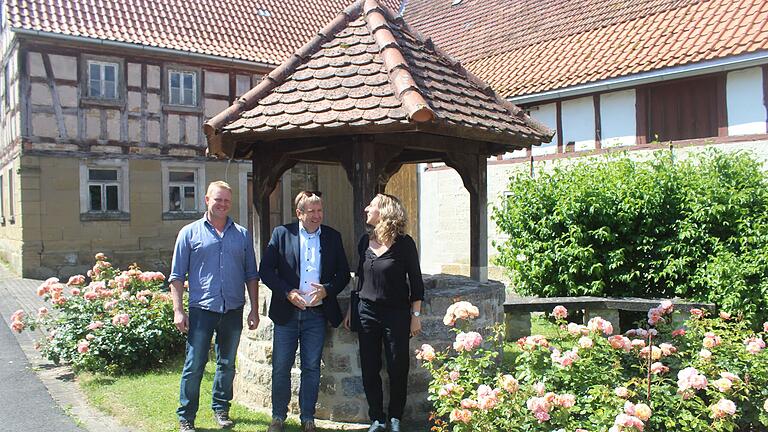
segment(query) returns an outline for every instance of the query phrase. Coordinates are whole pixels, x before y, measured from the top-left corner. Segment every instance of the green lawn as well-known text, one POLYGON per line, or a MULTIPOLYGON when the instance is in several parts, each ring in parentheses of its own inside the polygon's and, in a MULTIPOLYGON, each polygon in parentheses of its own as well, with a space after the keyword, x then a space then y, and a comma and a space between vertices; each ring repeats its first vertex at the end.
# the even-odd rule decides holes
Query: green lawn
MULTIPOLYGON (((92 405, 116 418, 125 425, 147 432, 169 432, 179 430, 175 411, 178 406, 179 381, 183 361, 180 359, 159 370, 129 376, 113 377, 83 373, 79 375, 80 386, 92 405)), ((214 372, 214 363, 209 361, 201 387, 200 408, 196 422, 197 431, 220 431, 214 420, 210 409, 211 389, 214 372)), ((237 424, 232 431, 265 431, 269 424, 270 416, 251 411, 241 405, 234 403, 229 414, 237 424)), ((296 422, 288 422, 286 430, 290 432, 298 432, 300 428, 296 422)))

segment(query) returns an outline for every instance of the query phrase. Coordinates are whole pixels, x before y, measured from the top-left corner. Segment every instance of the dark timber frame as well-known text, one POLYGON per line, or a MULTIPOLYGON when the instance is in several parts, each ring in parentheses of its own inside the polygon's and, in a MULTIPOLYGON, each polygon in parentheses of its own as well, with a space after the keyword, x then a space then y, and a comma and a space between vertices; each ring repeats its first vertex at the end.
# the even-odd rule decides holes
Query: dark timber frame
POLYGON ((375 195, 383 191, 390 178, 406 163, 444 162, 458 172, 470 196, 470 256, 471 278, 483 282, 487 281, 487 157, 494 153, 499 144, 467 140, 421 132, 405 133, 353 135, 311 138, 289 138, 272 141, 241 142, 234 145, 235 157, 251 157, 253 165, 254 236, 258 260, 270 239, 269 213, 270 209, 269 197, 283 173, 300 162, 328 164, 340 164, 344 169, 353 189, 353 208, 356 215, 354 229, 356 239, 363 235, 366 229, 362 216, 364 208, 375 195))

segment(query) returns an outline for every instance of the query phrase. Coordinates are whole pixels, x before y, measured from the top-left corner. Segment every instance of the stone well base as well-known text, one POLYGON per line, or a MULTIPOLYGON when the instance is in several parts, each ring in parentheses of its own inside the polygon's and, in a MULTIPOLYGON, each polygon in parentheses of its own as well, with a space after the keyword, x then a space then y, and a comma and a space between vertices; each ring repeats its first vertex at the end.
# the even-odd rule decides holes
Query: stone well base
MULTIPOLYGON (((328 327, 323 355, 319 398, 315 417, 322 419, 343 422, 368 422, 367 403, 363 390, 358 352, 357 335, 342 328, 335 329, 328 327)), ((422 334, 411 340, 411 350, 414 351, 427 342, 440 350, 452 344, 455 335, 441 322, 445 311, 454 301, 467 300, 480 308, 480 317, 475 323, 479 329, 503 321, 504 284, 497 282, 479 283, 464 276, 442 275, 425 275, 426 300, 422 307, 422 334)), ((271 363, 273 322, 267 317, 271 291, 262 285, 258 304, 262 321, 257 331, 244 331, 239 347, 235 385, 235 399, 246 406, 260 411, 271 412, 271 363)), ((408 399, 405 412, 405 420, 411 422, 425 422, 432 407, 426 396, 430 375, 420 367, 414 355, 411 359, 408 399)), ((298 414, 299 355, 292 371, 292 398, 289 407, 289 413, 298 414)), ((339 299, 343 311, 347 309, 350 292, 348 286, 339 299)), ((383 371, 383 383, 387 382, 386 371, 383 371)), ((389 400, 385 388, 385 401, 389 400)))

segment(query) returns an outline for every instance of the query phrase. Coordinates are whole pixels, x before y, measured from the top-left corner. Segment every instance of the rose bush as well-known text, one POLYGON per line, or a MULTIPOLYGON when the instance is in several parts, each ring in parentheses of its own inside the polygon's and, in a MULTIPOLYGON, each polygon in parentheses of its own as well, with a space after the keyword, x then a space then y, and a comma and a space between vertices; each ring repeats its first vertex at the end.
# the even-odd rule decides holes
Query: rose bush
POLYGON ((185 341, 184 336, 173 326, 173 310, 171 296, 163 287, 165 276, 158 272, 142 272, 136 265, 124 271, 114 268, 102 253, 96 255, 96 264, 87 274, 91 281, 86 284, 87 278, 82 275, 73 276, 64 284, 56 278, 51 278, 42 283, 36 293, 51 304, 51 311, 46 307, 39 308, 35 317, 19 309, 11 318, 13 330, 20 332, 27 328, 34 330, 39 328, 45 335, 37 344, 43 356, 56 363, 65 362, 71 364, 75 370, 95 371, 113 374, 146 369, 156 365, 181 352, 185 341))
POLYGON ((495 328, 484 338, 470 329, 471 320, 477 316, 472 305, 451 306, 444 322, 457 333, 456 343, 442 351, 425 344, 416 354, 432 377, 429 390, 433 407, 434 431, 558 431, 660 432, 749 431, 766 430, 768 424, 768 357, 764 342, 768 323, 757 333, 744 321, 727 315, 708 317, 706 311, 694 310, 682 328, 673 328, 674 307, 670 301, 648 312, 649 325, 616 335, 611 323, 596 316, 585 325, 566 322, 568 311, 560 305, 553 311, 559 334, 548 339, 540 335, 524 337, 514 343, 504 343, 500 326, 495 328))

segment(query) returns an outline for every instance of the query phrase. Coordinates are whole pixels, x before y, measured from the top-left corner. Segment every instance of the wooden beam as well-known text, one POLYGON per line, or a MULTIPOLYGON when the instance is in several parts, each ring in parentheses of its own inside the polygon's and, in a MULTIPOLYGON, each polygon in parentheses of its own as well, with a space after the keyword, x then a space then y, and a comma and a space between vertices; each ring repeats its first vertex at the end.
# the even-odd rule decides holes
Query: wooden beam
POLYGON ((724 137, 728 136, 727 100, 726 89, 726 74, 723 73, 717 76, 717 101, 716 99, 717 115, 718 137, 724 137))
POLYGON ((649 89, 646 87, 635 89, 636 97, 636 145, 643 145, 647 143, 648 139, 648 101, 649 89))
POLYGON ((54 76, 50 59, 47 53, 43 53, 42 58, 49 90, 52 98, 52 104, 54 109, 57 126, 60 138, 67 138, 68 136, 63 116, 61 109, 61 105, 54 76))
POLYGON ((599 150, 602 148, 601 139, 602 134, 601 127, 601 115, 600 94, 594 94, 593 97, 594 114, 595 124, 595 148, 599 150))
POLYGON ((562 125, 562 102, 557 100, 556 105, 556 128, 557 144, 557 148, 556 153, 563 153, 564 147, 562 125))
POLYGON ((257 263, 261 260, 262 254, 268 243, 271 234, 270 217, 270 206, 269 199, 283 173, 294 166, 296 162, 281 153, 275 152, 271 153, 262 153, 252 158, 253 186, 252 192, 254 209, 253 219, 253 233, 257 263))
POLYGON ((488 278, 488 258, 487 243, 488 237, 487 222, 487 162, 485 157, 481 155, 470 156, 461 154, 446 154, 445 163, 456 170, 462 178, 464 184, 470 195, 470 278, 482 283, 487 282, 488 278))
POLYGON ((763 65, 762 68, 763 95, 763 102, 766 112, 765 124, 766 128, 766 133, 768 133, 768 65, 763 65))

